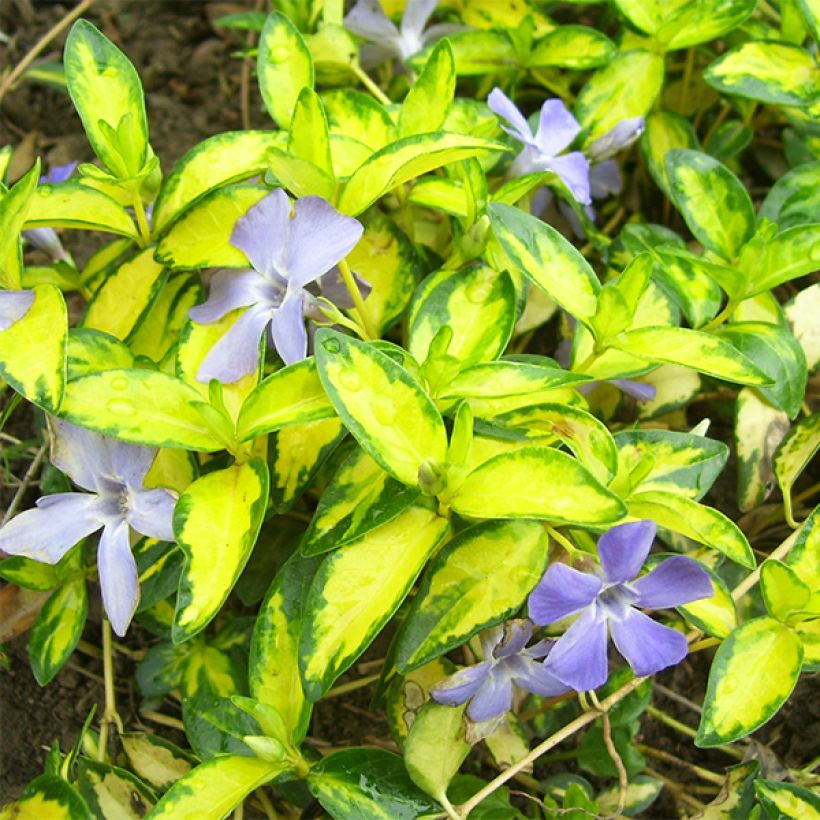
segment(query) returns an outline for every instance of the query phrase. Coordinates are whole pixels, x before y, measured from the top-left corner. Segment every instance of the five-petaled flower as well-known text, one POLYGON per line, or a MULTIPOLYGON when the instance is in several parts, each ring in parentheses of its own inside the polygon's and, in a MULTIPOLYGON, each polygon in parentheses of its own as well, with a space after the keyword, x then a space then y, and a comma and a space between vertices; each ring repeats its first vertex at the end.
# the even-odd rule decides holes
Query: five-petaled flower
POLYGON ((526 645, 532 636, 532 624, 524 619, 516 619, 486 631, 481 636, 484 659, 481 663, 464 668, 432 686, 429 692, 435 701, 444 705, 457 706, 469 701, 465 714, 474 722, 483 722, 499 716, 512 708, 514 684, 529 692, 545 697, 556 696, 566 692, 570 689, 547 670, 541 661, 550 651, 553 641, 541 640, 527 649, 526 645))
POLYGON ((244 251, 253 269, 219 271, 212 280, 210 298, 203 304, 190 309, 189 316, 193 321, 206 324, 216 322, 228 313, 239 308, 247 309, 206 355, 197 374, 198 379, 205 382, 215 379, 225 383, 235 382, 258 366, 260 338, 269 324, 273 344, 282 360, 288 364, 304 359, 307 353, 307 337, 304 321, 304 312, 311 298, 305 286, 321 278, 351 251, 362 236, 363 227, 357 220, 341 214, 326 200, 317 196, 307 196, 296 201, 291 216, 291 204, 284 190, 276 188, 238 220, 231 236, 231 244, 244 251))
POLYGON ((97 559, 104 607, 114 631, 120 636, 124 635, 139 601, 139 583, 136 563, 130 547, 129 526, 142 535, 169 541, 174 541, 172 520, 176 496, 166 489, 149 489, 144 486, 144 479, 156 455, 156 450, 125 443, 75 426, 65 421, 50 419, 52 434, 51 462, 87 492, 66 492, 41 497, 34 508, 20 513, 0 530, 0 549, 12 555, 22 555, 38 561, 55 564, 80 540, 102 528, 97 559))
POLYGON ((375 66, 389 59, 397 58, 403 63, 419 51, 428 43, 453 32, 463 30, 464 26, 448 24, 433 25, 425 31, 425 27, 439 0, 408 0, 399 29, 387 16, 377 0, 359 0, 344 19, 344 24, 350 31, 368 42, 361 50, 362 63, 367 67, 375 66))
POLYGON ((511 173, 515 176, 547 170, 554 172, 564 183, 574 198, 583 205, 590 204, 590 165, 586 156, 578 150, 561 156, 556 156, 569 146, 581 130, 581 126, 559 98, 546 100, 541 108, 538 128, 535 135, 523 114, 501 90, 495 87, 487 98, 488 106, 500 117, 508 122, 510 127, 501 125, 505 131, 525 145, 512 164, 511 173))
POLYGON ((614 526, 598 540, 598 550, 604 577, 578 571, 560 563, 552 564, 529 597, 529 615, 536 624, 549 625, 573 615, 579 616, 554 646, 545 664, 547 670, 568 686, 578 691, 595 689, 607 681, 607 625, 617 648, 638 676, 648 676, 680 662, 687 655, 687 641, 682 633, 654 621, 634 607, 654 609, 678 606, 713 595, 712 583, 706 571, 694 561, 684 556, 676 556, 666 559, 644 576, 637 577, 650 550, 656 531, 656 522, 646 520, 614 526))

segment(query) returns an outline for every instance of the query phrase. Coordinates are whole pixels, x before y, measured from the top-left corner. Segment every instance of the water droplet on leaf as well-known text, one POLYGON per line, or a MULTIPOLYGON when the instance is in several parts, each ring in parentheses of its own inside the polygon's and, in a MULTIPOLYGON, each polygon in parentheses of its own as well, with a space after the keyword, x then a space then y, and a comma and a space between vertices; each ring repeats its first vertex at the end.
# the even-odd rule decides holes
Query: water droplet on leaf
POLYGON ((117 376, 112 378, 110 384, 111 388, 115 390, 124 390, 128 387, 129 383, 128 379, 124 376, 117 376))
POLYGON ((341 348, 339 341, 335 339, 327 339, 322 342, 323 348, 328 352, 334 354, 339 352, 341 348))
POLYGON ((135 407, 131 402, 121 399, 112 399, 107 404, 107 409, 114 415, 126 417, 135 415, 136 411, 135 407))

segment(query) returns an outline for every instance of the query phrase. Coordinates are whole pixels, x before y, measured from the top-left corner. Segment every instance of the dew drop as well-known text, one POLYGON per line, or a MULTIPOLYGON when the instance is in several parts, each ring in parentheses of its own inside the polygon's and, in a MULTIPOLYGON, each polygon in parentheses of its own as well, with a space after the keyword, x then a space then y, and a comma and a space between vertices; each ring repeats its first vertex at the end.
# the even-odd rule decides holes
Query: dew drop
POLYGON ((343 370, 339 376, 339 381, 344 388, 349 391, 358 391, 361 387, 361 380, 358 374, 352 370, 343 370))
POLYGON ((487 279, 482 279, 468 286, 466 293, 467 299, 474 304, 483 304, 486 300, 492 290, 493 282, 487 279))
POLYGON ((322 342, 323 348, 328 352, 334 354, 339 352, 341 348, 340 343, 335 339, 327 339, 322 342))
POLYGON ((269 62, 274 64, 287 61, 290 55, 289 49, 285 46, 280 46, 273 49, 269 52, 269 62))
POLYGON ((132 403, 122 399, 112 399, 107 404, 107 409, 114 415, 127 417, 135 415, 136 411, 132 403))
POLYGON ((129 383, 128 379, 124 376, 117 376, 111 379, 110 385, 112 389, 117 390, 124 390, 128 387, 129 383))

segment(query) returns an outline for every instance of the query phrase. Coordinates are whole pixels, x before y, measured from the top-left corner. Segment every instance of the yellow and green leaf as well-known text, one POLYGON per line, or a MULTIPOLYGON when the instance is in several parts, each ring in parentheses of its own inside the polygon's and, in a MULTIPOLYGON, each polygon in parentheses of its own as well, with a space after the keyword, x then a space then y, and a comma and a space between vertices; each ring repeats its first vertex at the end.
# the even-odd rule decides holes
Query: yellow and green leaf
POLYGON ((83 799, 74 787, 60 776, 43 773, 29 782, 18 801, 4 806, 0 810, 0 820, 90 820, 94 817, 83 799))
POLYGON ((641 140, 642 152, 651 176, 662 191, 669 196, 670 189, 665 162, 666 154, 673 149, 696 149, 698 145, 697 136, 689 120, 677 113, 665 110, 657 110, 650 113, 645 119, 645 130, 641 140))
POLYGON ((756 779, 754 783, 756 793, 762 804, 770 816, 785 817, 791 820, 820 820, 820 797, 813 791, 796 784, 779 781, 756 779))
POLYGON ((347 88, 340 88, 323 92, 322 97, 327 117, 330 134, 352 138, 365 145, 374 153, 397 139, 396 127, 384 106, 367 94, 347 88))
POLYGON ((40 164, 38 159, 30 170, 8 191, 0 184, 0 286, 11 289, 20 289, 23 270, 20 236, 40 175, 40 164))
POLYGON ((256 541, 268 501, 268 470, 264 462, 257 458, 245 463, 238 463, 226 469, 208 473, 189 486, 179 499, 174 512, 174 534, 186 558, 180 581, 172 636, 175 643, 182 643, 205 627, 220 609, 244 567, 256 541))
POLYGON ((575 70, 584 70, 606 65, 614 55, 616 48, 613 42, 601 32, 589 27, 580 25, 564 24, 548 33, 534 45, 527 59, 527 68, 559 67, 575 70))
POLYGON ((121 820, 137 820, 145 816, 153 807, 157 799, 156 793, 132 773, 119 767, 85 757, 80 757, 77 762, 78 766, 77 784, 80 792, 96 818, 117 818, 121 820))
MULTIPOLYGON (((800 620, 800 614, 806 615, 813 592, 789 565, 775 559, 767 559, 761 566, 760 582, 763 599, 770 616, 784 623, 790 623, 795 620, 800 620)), ((820 611, 813 614, 820 615, 820 611)))
POLYGON ((791 519, 791 491, 794 483, 814 457, 820 447, 820 413, 816 413, 801 420, 791 428, 780 444, 774 456, 774 472, 783 495, 787 515, 787 519, 791 519))
POLYGON ((69 381, 83 376, 111 369, 128 368, 133 366, 134 356, 128 346, 118 339, 102 331, 89 328, 71 328, 68 333, 67 356, 67 372, 69 381))
POLYGON ((399 111, 398 124, 399 136, 404 137, 437 131, 442 127, 454 97, 456 82, 454 54, 446 37, 435 45, 421 72, 408 93, 399 111))
POLYGON ((191 757, 166 739, 143 732, 126 732, 119 735, 130 769, 145 782, 160 791, 165 791, 176 781, 189 772, 192 768, 191 757))

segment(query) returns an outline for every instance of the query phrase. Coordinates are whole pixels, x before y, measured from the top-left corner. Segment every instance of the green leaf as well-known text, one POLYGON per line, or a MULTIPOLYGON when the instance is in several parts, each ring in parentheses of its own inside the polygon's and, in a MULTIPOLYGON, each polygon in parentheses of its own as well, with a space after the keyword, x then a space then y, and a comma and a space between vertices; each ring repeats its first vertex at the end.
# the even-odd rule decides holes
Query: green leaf
POLYGON ((206 474, 190 485, 177 502, 174 513, 174 535, 186 558, 181 576, 172 635, 174 643, 182 643, 203 629, 218 612, 238 578, 253 549, 264 515, 268 499, 268 468, 261 459, 256 458, 248 462, 206 474))
POLYGON ((211 415, 203 415, 203 408, 210 409, 203 401, 199 392, 181 380, 159 372, 135 369, 116 369, 79 378, 67 384, 61 416, 78 425, 137 444, 160 447, 180 448, 208 452, 222 449, 225 443, 215 436, 211 415))
POLYGON ((69 330, 67 350, 67 370, 69 381, 83 376, 111 369, 132 368, 135 357, 128 346, 108 333, 90 328, 73 328, 69 330))
POLYGON ((326 394, 318 375, 315 358, 308 358, 277 371, 254 388, 243 404, 237 422, 237 436, 242 442, 287 426, 296 424, 301 425, 335 416, 336 412, 326 394))
POLYGON ((198 198, 216 187, 241 181, 263 173, 268 166, 267 159, 271 148, 285 146, 286 137, 282 133, 255 130, 229 132, 206 138, 184 154, 164 181, 152 211, 152 224, 155 232, 160 232, 198 198))
POLYGON ((497 272, 486 266, 477 265, 439 280, 433 288, 423 291, 411 311, 408 350, 418 362, 424 362, 430 351, 431 343, 443 326, 452 328, 452 336, 446 354, 455 358, 462 367, 493 360, 503 352, 512 334, 516 316, 516 300, 515 287, 509 274, 497 272))
POLYGON ((773 380, 731 344, 716 336, 703 332, 681 328, 663 327, 642 327, 627 332, 609 341, 612 347, 649 361, 681 365, 715 377, 740 384, 759 385, 771 385, 773 380))
POLYGON ((488 521, 470 527, 446 544, 433 560, 403 622, 397 638, 395 664, 401 675, 421 666, 462 644, 481 630, 499 623, 516 612, 543 575, 548 557, 548 541, 542 524, 530 521, 488 521))
POLYGON ((613 0, 613 3, 621 14, 636 28, 645 34, 650 35, 654 34, 660 26, 664 18, 663 12, 664 6, 662 0, 613 0))
POLYGON ((253 758, 253 751, 242 739, 247 736, 259 736, 262 730, 256 719, 234 703, 231 698, 215 696, 203 691, 197 691, 183 701, 183 720, 186 736, 193 750, 200 759, 205 760, 227 754, 245 755, 253 758))
POLYGON ((820 816, 820 797, 809 789, 790 783, 760 779, 754 781, 755 790, 763 806, 772 817, 786 817, 792 820, 806 820, 820 816))
POLYGON ((126 732, 119 735, 127 760, 129 768, 143 780, 159 791, 165 791, 176 781, 189 772, 192 767, 192 759, 190 755, 163 738, 143 732, 126 732))
POLYGON ((306 532, 300 550, 304 556, 316 555, 339 547, 390 521, 403 512, 419 497, 418 487, 410 487, 398 481, 385 471, 363 450, 357 449, 341 466, 324 491, 306 532))
POLYGON ((747 622, 734 631, 720 646, 711 667, 701 720, 695 742, 699 748, 707 748, 732 742, 749 734, 771 719, 787 700, 798 679, 803 655, 803 650, 799 638, 787 627, 768 617, 761 617, 747 622))
POLYGON ((820 447, 820 413, 816 413, 801 420, 793 426, 780 444, 774 456, 774 469, 778 484, 783 494, 787 512, 787 519, 791 518, 791 490, 795 481, 809 464, 820 447))
POLYGON ((61 292, 54 285, 44 284, 34 287, 35 300, 29 310, 18 320, 5 330, 0 332, 0 375, 17 391, 34 404, 53 414, 60 408, 63 398, 66 375, 67 316, 65 303, 61 292))
POLYGON ((104 231, 135 239, 139 236, 138 229, 126 210, 115 199, 103 192, 89 186, 78 180, 68 180, 62 183, 39 185, 32 198, 25 222, 25 228, 54 227, 66 227, 79 229, 104 231))
POLYGON ((0 578, 27 589, 43 591, 52 589, 58 585, 59 577, 56 566, 22 556, 8 556, 0 561, 0 578))
POLYGON ((742 566, 754 569, 755 563, 754 555, 744 534, 728 517, 714 509, 700 504, 689 498, 660 491, 642 492, 630 494, 627 502, 630 515, 637 518, 653 519, 662 527, 671 530, 715 549, 742 566))
POLYGON ((249 183, 238 183, 211 191, 196 200, 177 217, 158 244, 155 255, 157 261, 171 268, 231 267, 236 268, 248 268, 248 262, 243 252, 229 243, 237 220, 269 193, 268 189, 260 185, 249 183))
POLYGON ((87 805, 76 789, 60 776, 49 774, 43 774, 29 782, 17 802, 4 806, 0 815, 3 819, 24 818, 34 820, 89 820, 93 817, 87 805))
POLYGON ((440 658, 403 676, 394 675, 385 692, 385 712, 394 740, 402 747, 419 712, 429 700, 429 690, 431 686, 456 671, 455 665, 445 658, 440 658))
POLYGON ((755 218, 754 209, 748 193, 742 183, 727 167, 708 155, 691 149, 674 149, 666 153, 665 161, 670 197, 683 216, 692 233, 706 248, 731 261, 735 258, 743 245, 750 240, 755 231, 755 218))
POLYGON ((126 340, 136 329, 156 298, 166 279, 166 269, 154 260, 154 246, 148 246, 112 272, 95 293, 83 318, 82 327, 96 329, 107 333, 121 340, 126 340))
POLYGON ((651 108, 663 84, 664 76, 664 61, 661 55, 642 50, 620 52, 605 66, 599 69, 584 86, 577 100, 575 114, 585 131, 587 144, 602 136, 624 119, 646 115, 651 108))
POLYGON ((738 27, 754 12, 757 0, 701 0, 695 3, 672 4, 680 6, 664 19, 662 24, 655 33, 655 39, 670 50, 681 49, 716 39, 738 27))
POLYGON ((148 130, 142 86, 134 66, 120 50, 86 19, 79 19, 72 27, 65 45, 64 64, 68 90, 90 143, 95 152, 112 173, 124 179, 138 175, 150 156, 148 141, 148 130))
POLYGON ((574 458, 560 451, 545 447, 526 447, 513 452, 503 453, 488 460, 468 475, 451 499, 451 507, 459 514, 474 518, 534 518, 571 523, 590 524, 614 522, 624 515, 625 508, 621 500, 598 482, 589 471, 574 458))
POLYGON ((738 461, 737 490, 739 509, 745 513, 763 503, 775 486, 773 463, 774 452, 789 429, 788 417, 758 396, 757 392, 750 388, 742 388, 737 398, 735 421, 735 441, 738 461))
POLYGON ((472 748, 465 738, 464 706, 456 708, 428 702, 419 712, 410 728, 404 750, 404 762, 411 779, 416 785, 443 805, 447 805, 447 788, 472 748))
POLYGON ((283 13, 275 12, 268 16, 261 34, 258 47, 257 74, 260 91, 267 111, 280 128, 289 128, 294 107, 303 86, 314 87, 314 67, 310 51, 301 33, 283 13))
POLYGON ((78 774, 77 781, 80 792, 95 816, 101 820, 115 817, 124 820, 128 818, 143 818, 153 807, 157 798, 156 794, 133 774, 124 769, 81 756, 78 760, 78 774))
POLYGON ((381 196, 401 184, 442 166, 475 156, 480 157, 506 149, 502 144, 486 139, 441 131, 436 131, 402 138, 380 149, 359 167, 344 186, 337 207, 342 213, 355 216, 364 211, 381 196))
POLYGON ((799 532, 795 544, 784 561, 813 589, 820 589, 820 505, 811 512, 799 532))
POLYGON ((816 222, 820 207, 820 190, 815 182, 820 174, 820 160, 799 165, 779 178, 769 190, 758 211, 758 224, 764 219, 772 221, 782 230, 798 225, 816 222))
POLYGON ((330 754, 315 765, 308 776, 308 788, 328 813, 335 818, 366 818, 370 820, 409 820, 432 813, 440 812, 440 808, 413 784, 408 775, 401 757, 385 750, 373 748, 350 748, 330 754))
MULTIPOLYGON (((664 786, 663 782, 647 775, 639 774, 631 779, 626 789, 623 813, 626 817, 638 816, 650 807, 660 795, 664 786)), ((599 793, 596 799, 597 811, 607 815, 617 815, 620 804, 620 789, 616 786, 607 789, 599 793)))
POLYGON ((719 330, 720 337, 728 339, 735 347, 769 376, 772 387, 758 387, 761 394, 776 407, 784 412, 792 419, 796 418, 804 399, 807 380, 807 366, 803 351, 796 339, 786 328, 771 323, 753 321, 749 322, 734 322, 723 327, 719 330))
POLYGON ((813 591, 797 574, 790 566, 774 559, 768 559, 761 566, 760 582, 762 595, 767 609, 770 615, 783 623, 787 623, 806 611, 813 591))
POLYGON ((442 126, 452 103, 456 84, 455 63, 452 48, 446 38, 437 43, 433 49, 421 72, 408 93, 401 107, 398 122, 399 136, 405 137, 439 130, 442 126))
POLYGON ((367 94, 347 88, 340 88, 323 92, 322 96, 331 135, 339 135, 355 139, 375 152, 397 139, 396 127, 384 106, 367 94))
POLYGON ((719 91, 771 104, 804 107, 812 106, 817 100, 820 91, 814 59, 808 52, 794 45, 770 41, 752 41, 733 49, 711 64, 704 73, 704 80, 719 91))
POLYGON ((319 374, 328 396, 347 427, 365 450, 385 469, 405 484, 417 486, 419 468, 431 458, 443 465, 447 447, 446 435, 442 419, 433 402, 409 374, 389 357, 372 346, 328 329, 320 329, 316 336, 316 357, 319 374))
POLYGON ((765 242, 762 248, 756 243, 751 243, 741 252, 737 265, 747 276, 745 296, 749 297, 773 288, 793 279, 816 271, 820 262, 820 224, 800 224, 787 229, 779 233, 772 239, 765 242))
MULTIPOLYGON (((578 764, 582 770, 599 777, 616 777, 619 773, 604 741, 603 728, 599 725, 593 725, 586 733, 578 749, 578 764)), ((611 730, 611 740, 629 777, 634 777, 645 768, 646 762, 643 756, 632 743, 635 732, 628 726, 614 726, 611 730)))
POLYGON ((175 783, 156 805, 150 815, 152 820, 163 817, 177 819, 188 817, 205 816, 222 819, 252 791, 282 773, 287 768, 285 763, 272 763, 258 758, 230 755, 210 759, 199 765, 175 783))
POLYGON ((0 181, 0 283, 3 287, 16 290, 20 288, 23 270, 20 236, 20 232, 25 221, 40 174, 40 164, 39 159, 28 172, 7 192, 0 181))
POLYGON ((602 33, 592 28, 580 25, 564 24, 555 28, 535 44, 527 59, 527 68, 556 67, 581 70, 603 66, 610 61, 616 50, 614 43, 602 33))
MULTIPOLYGON (((695 255, 659 252, 656 256, 658 262, 652 270, 655 276, 673 296, 693 328, 697 329, 715 317, 721 305, 720 285, 726 285, 726 279, 723 275, 724 267, 719 270, 720 281, 714 275, 719 267, 695 255)), ((726 291, 731 298, 737 295, 746 284, 736 286, 733 281, 726 291)), ((733 270, 733 279, 738 276, 733 270)))
POLYGON ((327 119, 319 95, 307 84, 300 92, 293 110, 287 147, 288 154, 309 162, 333 180, 334 176, 331 159, 327 119))
POLYGON ((86 620, 88 605, 85 580, 81 577, 62 585, 51 595, 38 615, 29 639, 28 652, 33 674, 40 685, 44 686, 52 680, 72 654, 82 635, 86 620))
POLYGON ((429 556, 447 533, 449 526, 447 521, 424 506, 412 506, 391 521, 326 556, 314 578, 308 598, 300 648, 300 668, 307 697, 314 702, 323 696, 338 676, 347 669, 369 645, 406 596, 429 556))
POLYGON ((558 367, 527 362, 509 361, 502 360, 476 364, 463 370, 440 388, 437 398, 443 399, 466 398, 499 398, 507 396, 529 395, 569 385, 574 386, 589 380, 584 374, 576 374, 558 367))
POLYGON ((570 314, 586 325, 595 313, 600 286, 596 275, 578 250, 555 229, 538 219, 510 206, 494 202, 489 206, 488 211, 495 236, 500 244, 514 272, 530 279, 570 314))

